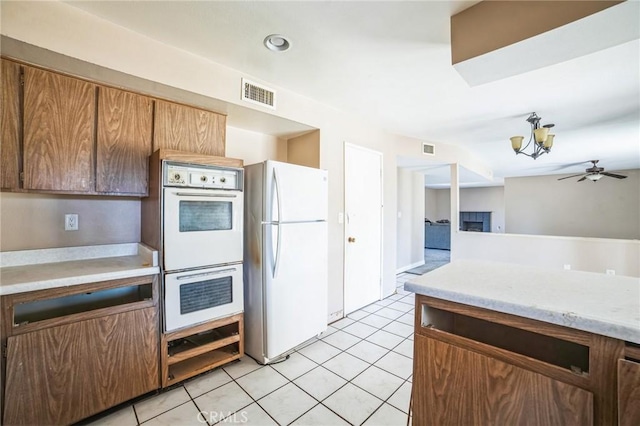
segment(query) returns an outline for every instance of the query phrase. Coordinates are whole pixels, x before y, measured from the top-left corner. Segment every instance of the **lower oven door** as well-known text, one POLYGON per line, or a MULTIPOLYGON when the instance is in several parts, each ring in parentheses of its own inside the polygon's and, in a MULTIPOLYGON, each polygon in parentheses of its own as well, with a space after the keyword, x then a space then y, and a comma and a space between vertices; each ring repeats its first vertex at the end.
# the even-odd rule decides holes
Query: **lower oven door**
POLYGON ((243 311, 243 281, 242 264, 235 264, 225 266, 164 274, 164 321, 165 331, 169 332, 211 320, 232 315, 243 311))

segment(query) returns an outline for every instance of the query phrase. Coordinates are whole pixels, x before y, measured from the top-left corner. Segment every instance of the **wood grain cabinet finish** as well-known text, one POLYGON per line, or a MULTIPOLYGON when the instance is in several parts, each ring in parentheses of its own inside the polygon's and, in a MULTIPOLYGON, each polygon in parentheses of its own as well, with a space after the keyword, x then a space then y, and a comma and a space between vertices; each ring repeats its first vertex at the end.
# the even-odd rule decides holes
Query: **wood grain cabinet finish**
POLYGON ((158 100, 155 104, 154 150, 163 149, 178 150, 208 155, 225 156, 225 135, 226 117, 215 113, 182 105, 158 100))
POLYGON ((619 426, 636 426, 640 424, 640 362, 636 362, 622 359, 618 361, 618 404, 619 426))
POLYGON ((158 388, 158 321, 156 308, 146 308, 45 329, 7 338, 7 389, 4 419, 4 424, 70 424, 135 397, 158 388))
POLYGON ((5 188, 14 189, 19 188, 19 178, 21 158, 20 157, 20 139, 21 117, 20 105, 21 79, 21 68, 19 64, 6 60, 2 59, 1 64, 1 81, 2 87, 1 94, 2 98, 0 103, 1 107, 1 133, 0 150, 1 154, 0 165, 0 187, 5 188))
POLYGON ((582 389, 483 355, 420 335, 415 335, 416 355, 414 381, 414 401, 421 401, 413 404, 413 425, 593 425, 593 394, 582 389))
POLYGON ((506 425, 616 425, 619 419, 633 419, 622 424, 640 425, 640 365, 623 359, 635 359, 636 346, 618 339, 545 322, 421 295, 416 295, 413 397, 413 425, 440 424, 506 425))
POLYGON ((24 73, 24 188, 34 190, 49 190, 91 192, 95 191, 94 178, 94 133, 96 101, 96 86, 85 81, 38 69, 24 66, 24 73))
POLYGON ((152 140, 153 101, 149 98, 129 92, 100 86, 98 96, 96 192, 138 195, 148 195, 148 158, 151 154, 152 140))

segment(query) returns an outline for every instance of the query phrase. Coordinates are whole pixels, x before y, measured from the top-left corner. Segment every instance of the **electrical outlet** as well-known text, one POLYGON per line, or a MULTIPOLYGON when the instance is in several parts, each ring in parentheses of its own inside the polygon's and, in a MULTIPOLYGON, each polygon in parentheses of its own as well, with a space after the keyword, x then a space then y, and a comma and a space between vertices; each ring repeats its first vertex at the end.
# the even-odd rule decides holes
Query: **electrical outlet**
POLYGON ((569 270, 571 269, 571 265, 569 264, 564 264, 564 268, 565 270, 569 270))
POLYGON ((76 231, 79 229, 78 218, 78 214, 65 214, 65 231, 76 231))
POLYGON ((607 275, 615 275, 615 270, 611 269, 607 269, 606 272, 607 275))

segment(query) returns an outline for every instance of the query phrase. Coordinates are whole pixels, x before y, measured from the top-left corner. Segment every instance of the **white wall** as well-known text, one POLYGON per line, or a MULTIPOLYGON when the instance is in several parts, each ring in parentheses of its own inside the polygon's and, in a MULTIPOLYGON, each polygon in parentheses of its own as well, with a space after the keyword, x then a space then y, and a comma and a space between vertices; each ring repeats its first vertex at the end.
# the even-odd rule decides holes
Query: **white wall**
POLYGON ((461 259, 473 259, 512 263, 556 269, 563 269, 565 265, 570 265, 571 269, 592 272, 605 273, 607 269, 614 270, 617 275, 640 277, 640 241, 634 240, 622 240, 591 238, 544 236, 466 232, 453 232, 455 244, 451 254, 451 261, 461 259))
POLYGON ((460 188, 460 211, 477 212, 492 212, 491 217, 491 232, 495 233, 504 232, 505 228, 505 216, 504 187, 499 186, 497 187, 469 188, 460 188))
MULTIPOLYGON (((492 212, 492 228, 491 232, 504 232, 505 226, 504 187, 484 187, 480 188, 462 188, 459 190, 460 204, 460 211, 488 211, 492 212)), ((450 201, 451 193, 450 189, 427 189, 425 191, 425 216, 432 221, 443 219, 451 220, 451 203, 450 201)))
POLYGON ((401 272, 424 264, 424 202, 424 179, 421 174, 412 172, 406 169, 397 168, 397 237, 396 242, 397 248, 396 257, 397 272, 401 272))
POLYGON ((436 218, 430 220, 440 220, 444 219, 451 220, 451 206, 450 202, 451 198, 451 191, 448 189, 436 189, 436 218))
POLYGON ((558 181, 558 176, 522 177, 505 179, 505 187, 506 231, 510 233, 623 239, 640 239, 640 170, 628 170, 618 172, 629 177, 621 180, 605 177, 596 182, 586 181, 576 182, 577 178, 558 181))
POLYGON ((227 125, 226 136, 226 157, 242 159, 245 165, 253 164, 268 160, 287 161, 287 141, 273 136, 228 126, 227 125))
POLYGON ((437 220, 437 202, 436 191, 435 189, 425 188, 424 191, 425 204, 424 211, 424 218, 433 221, 437 220))
POLYGON ((7 251, 62 247, 136 242, 140 241, 140 200, 135 198, 63 195, 0 192, 0 251, 7 251), (68 213, 78 214, 79 231, 64 231, 64 215, 68 213))
POLYGON ((451 209, 450 204, 450 189, 435 189, 425 188, 424 193, 424 218, 434 222, 442 219, 446 219, 450 220, 451 216, 450 213, 451 209))
MULTIPOLYGON (((329 171, 329 314, 340 315, 343 305, 344 225, 338 222, 338 213, 344 213, 344 143, 348 142, 382 152, 384 181, 383 238, 383 296, 395 292, 397 210, 396 206, 397 174, 396 156, 424 158, 421 151, 423 141, 387 133, 372 124, 255 77, 148 38, 60 2, 2 2, 1 34, 63 55, 203 97, 219 100, 224 104, 234 106, 233 111, 240 113, 242 109, 262 111, 264 116, 273 115, 320 130, 320 167, 329 171), (273 111, 239 101, 238 88, 242 77, 273 87, 278 93, 278 111, 273 111)), ((442 163, 460 163, 473 172, 491 179, 491 173, 484 163, 462 148, 437 143, 436 155, 432 160, 442 163)), ((235 142, 232 130, 229 156, 233 155, 235 142)), ((235 155, 244 156, 247 152, 239 148, 235 155)))

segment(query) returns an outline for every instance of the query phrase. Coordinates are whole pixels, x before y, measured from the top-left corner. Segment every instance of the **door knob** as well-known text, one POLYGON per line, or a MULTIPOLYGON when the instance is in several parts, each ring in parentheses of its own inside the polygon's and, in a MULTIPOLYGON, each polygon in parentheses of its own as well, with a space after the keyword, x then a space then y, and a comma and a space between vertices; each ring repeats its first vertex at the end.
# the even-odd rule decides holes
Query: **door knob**
POLYGON ((348 242, 350 243, 354 243, 356 241, 355 237, 348 237, 348 242))

